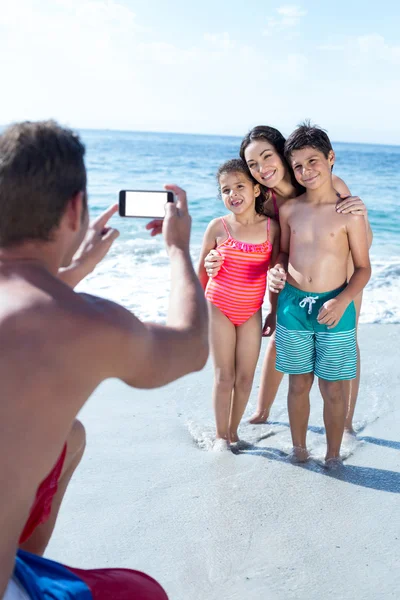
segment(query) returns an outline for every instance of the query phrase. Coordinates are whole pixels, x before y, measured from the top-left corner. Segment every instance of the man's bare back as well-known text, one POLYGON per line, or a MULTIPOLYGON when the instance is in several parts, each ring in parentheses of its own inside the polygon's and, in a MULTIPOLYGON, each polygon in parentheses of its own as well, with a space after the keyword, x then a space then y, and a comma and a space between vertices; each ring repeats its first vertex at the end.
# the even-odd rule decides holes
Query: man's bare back
MULTIPOLYGON (((67 264, 82 240, 81 229, 87 227, 83 192, 68 200, 50 241, 28 241, 2 247, 0 238, 0 331, 0 375, 3 387, 0 405, 0 483, 2 492, 0 506, 0 599, 13 572, 19 537, 27 519, 38 486, 52 468, 60 453, 76 415, 96 387, 107 378, 116 376, 131 386, 143 388, 158 387, 203 367, 208 355, 207 311, 202 290, 192 266, 189 249, 191 219, 188 213, 185 193, 175 186, 171 186, 178 199, 177 203, 167 207, 162 229, 171 263, 171 292, 167 326, 144 324, 119 305, 99 298, 76 293, 56 277, 60 266, 67 264)), ((53 135, 54 126, 45 124, 43 136, 53 135)), ((160 223, 153 224, 154 232, 160 232, 160 223)))

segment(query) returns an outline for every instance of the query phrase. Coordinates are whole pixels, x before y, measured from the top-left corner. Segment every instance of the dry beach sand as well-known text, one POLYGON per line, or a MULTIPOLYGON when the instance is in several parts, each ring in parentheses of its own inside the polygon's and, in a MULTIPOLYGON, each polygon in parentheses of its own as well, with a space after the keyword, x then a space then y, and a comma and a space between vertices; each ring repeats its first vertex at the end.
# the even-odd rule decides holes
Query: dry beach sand
MULTIPOLYGON (((313 460, 305 466, 293 466, 286 458, 290 443, 286 405, 286 380, 271 413, 271 423, 261 426, 243 425, 240 436, 253 444, 239 454, 210 452, 212 433, 211 399, 212 369, 210 362, 204 370, 162 389, 151 391, 133 390, 113 380, 101 385, 80 414, 88 435, 87 451, 66 495, 52 541, 46 553, 47 557, 84 568, 118 566, 143 570, 162 582, 171 600, 270 600, 381 599, 400 598, 400 403, 400 327, 395 325, 362 325, 360 331, 363 372, 355 423, 360 429, 357 440, 351 438, 344 441, 345 469, 328 473, 319 463, 325 449, 322 425, 322 405, 317 386, 313 387, 309 437, 313 460)), ((247 415, 251 414, 256 399, 259 377, 258 369, 247 415)))

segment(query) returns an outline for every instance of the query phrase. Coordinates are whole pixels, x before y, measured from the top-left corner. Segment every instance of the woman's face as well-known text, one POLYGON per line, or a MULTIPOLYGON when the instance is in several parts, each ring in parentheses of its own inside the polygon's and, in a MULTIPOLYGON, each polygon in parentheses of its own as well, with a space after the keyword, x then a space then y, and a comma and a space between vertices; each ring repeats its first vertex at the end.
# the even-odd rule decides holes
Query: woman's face
POLYGON ((260 139, 250 143, 245 150, 245 159, 253 177, 261 184, 269 188, 274 188, 279 185, 287 173, 287 167, 273 145, 265 139, 260 139))

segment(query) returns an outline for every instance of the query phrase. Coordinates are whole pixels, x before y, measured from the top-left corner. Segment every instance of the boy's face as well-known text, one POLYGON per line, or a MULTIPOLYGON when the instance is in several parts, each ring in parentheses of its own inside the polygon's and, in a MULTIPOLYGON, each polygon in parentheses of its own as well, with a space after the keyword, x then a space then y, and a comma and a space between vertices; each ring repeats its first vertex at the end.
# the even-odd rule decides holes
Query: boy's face
POLYGON ((331 149, 327 158, 321 151, 310 147, 306 147, 300 150, 293 150, 290 160, 296 179, 299 183, 307 189, 313 190, 317 189, 332 178, 332 167, 334 163, 334 153, 331 149))

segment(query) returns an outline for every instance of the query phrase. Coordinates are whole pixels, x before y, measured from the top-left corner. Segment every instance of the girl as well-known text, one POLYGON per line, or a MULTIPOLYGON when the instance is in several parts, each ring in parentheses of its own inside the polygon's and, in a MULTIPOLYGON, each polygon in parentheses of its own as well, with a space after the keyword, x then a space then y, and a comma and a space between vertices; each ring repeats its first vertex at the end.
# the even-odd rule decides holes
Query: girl
MULTIPOLYGON (((223 202, 230 215, 215 219, 209 224, 204 237, 199 266, 199 278, 203 285, 210 308, 210 338, 215 370, 213 397, 216 425, 216 449, 229 448, 229 444, 239 442, 238 427, 248 401, 261 345, 262 328, 261 319, 261 309, 266 289, 266 278, 269 265, 275 263, 279 250, 279 225, 263 214, 260 185, 253 180, 245 163, 238 158, 227 162, 219 168, 217 177, 223 202), (209 279, 204 266, 204 258, 213 248, 224 260, 224 265, 216 277, 209 279)), ((271 335, 275 327, 276 294, 271 294, 272 311, 264 327, 265 335, 271 335)))
MULTIPOLYGON (((242 142, 240 150, 240 156, 247 164, 254 179, 261 185, 264 198, 264 214, 271 216, 279 223, 279 208, 287 200, 297 196, 305 190, 296 182, 291 170, 284 157, 284 148, 285 138, 277 129, 267 126, 257 126, 246 135, 242 142)), ((250 420, 251 423, 266 423, 271 407, 282 379, 283 375, 275 370, 275 361, 276 357, 275 340, 273 335, 269 343, 263 365, 257 411, 250 420)), ((365 216, 368 232, 369 242, 372 242, 372 234, 368 221, 366 207, 359 198, 350 196, 350 191, 344 182, 334 175, 333 182, 336 190, 344 199, 337 204, 336 210, 345 213, 361 214, 365 216)), ((358 392, 360 371, 358 362, 357 379, 347 384, 348 388, 347 393, 348 402, 346 422, 346 430, 353 432, 352 421, 358 392)), ((205 265, 208 275, 215 278, 223 262, 223 257, 213 252, 206 257, 205 265)), ((361 296, 355 301, 358 319, 361 305, 361 296)), ((352 273, 352 265, 349 263, 349 278, 352 273)), ((276 274, 273 269, 270 275, 276 274)), ((271 277, 271 284, 275 277, 271 277)))

